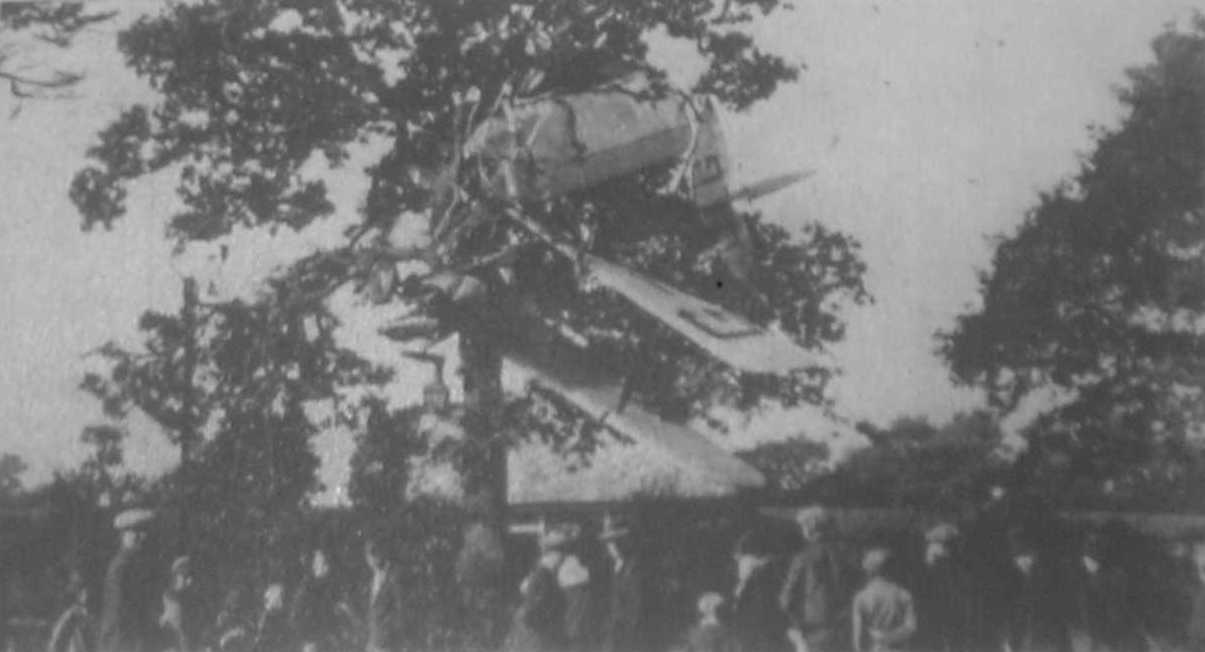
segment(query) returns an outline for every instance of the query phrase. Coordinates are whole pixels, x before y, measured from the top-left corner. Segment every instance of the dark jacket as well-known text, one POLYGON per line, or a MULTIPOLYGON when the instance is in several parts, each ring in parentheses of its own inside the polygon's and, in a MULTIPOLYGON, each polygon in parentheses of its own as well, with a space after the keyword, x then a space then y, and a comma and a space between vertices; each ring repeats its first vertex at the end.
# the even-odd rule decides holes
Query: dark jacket
POLYGON ((102 614, 100 620, 98 649, 102 652, 148 652, 156 635, 155 611, 157 607, 159 593, 154 585, 154 578, 144 557, 134 550, 121 549, 109 565, 104 581, 102 614))
POLYGON ((599 614, 597 590, 593 581, 562 589, 565 599, 565 630, 569 651, 574 652, 582 652, 594 649, 598 642, 599 614))
POLYGON ((1140 650, 1144 647, 1138 623, 1129 601, 1130 595, 1128 580, 1122 570, 1102 568, 1091 574, 1081 565, 1075 577, 1075 595, 1071 623, 1074 634, 1088 641, 1088 649, 1123 650, 1140 650))
MULTIPOLYGON (((857 584, 856 575, 836 545, 829 542, 811 542, 791 559, 779 596, 779 605, 789 618, 791 626, 799 629, 811 641, 832 641, 835 645, 849 633, 850 606, 857 584)), ((830 643, 818 643, 824 648, 830 643)))
POLYGON ((943 558, 932 564, 923 564, 917 574, 913 594, 917 615, 917 631, 913 639, 914 647, 925 652, 959 652, 972 649, 973 634, 978 628, 979 605, 973 590, 973 582, 969 573, 955 559, 943 558))
POLYGON ((1065 594, 1060 591, 1059 579, 1048 566, 1039 561, 1028 574, 1014 568, 1006 583, 1007 609, 1005 636, 1013 652, 1062 652, 1068 649, 1066 622, 1067 616, 1065 594))
POLYGON ((767 563, 751 572, 744 585, 735 587, 732 599, 731 620, 733 632, 743 652, 778 652, 790 649, 786 633, 788 621, 779 604, 781 576, 781 564, 767 563))
POLYGON ((291 652, 297 648, 290 631, 287 613, 283 609, 264 612, 259 618, 251 647, 254 652, 291 652))
POLYGON ((341 598, 336 586, 329 576, 320 579, 310 575, 300 584, 290 615, 290 625, 299 645, 316 644, 320 652, 330 651, 337 647, 341 634, 342 619, 339 611, 341 598))
POLYGON ((564 600, 554 572, 542 566, 537 566, 524 581, 523 600, 515 615, 514 621, 505 648, 511 652, 562 652, 564 645, 564 600))
POLYGON ((368 650, 396 650, 400 649, 404 633, 404 601, 400 579, 395 569, 391 568, 386 571, 382 585, 375 596, 372 593, 371 576, 367 601, 366 620, 365 625, 368 650))
POLYGON ((708 623, 706 624, 698 624, 691 629, 686 638, 685 652, 743 652, 735 635, 728 627, 719 623, 708 623))
POLYGON ((645 622, 646 611, 649 607, 646 592, 645 578, 641 564, 637 560, 629 559, 610 577, 608 608, 602 634, 604 649, 608 652, 642 652, 647 644, 645 622))

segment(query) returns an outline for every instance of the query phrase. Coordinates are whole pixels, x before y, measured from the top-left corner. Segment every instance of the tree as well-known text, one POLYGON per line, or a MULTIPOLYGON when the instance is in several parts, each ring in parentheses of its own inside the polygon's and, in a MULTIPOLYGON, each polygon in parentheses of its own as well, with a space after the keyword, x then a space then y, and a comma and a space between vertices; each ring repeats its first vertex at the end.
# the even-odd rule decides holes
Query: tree
MULTIPOLYGON (((316 487, 318 462, 309 441, 319 428, 305 412, 308 402, 338 399, 340 388, 382 382, 389 375, 333 344, 334 321, 322 305, 294 302, 283 288, 256 304, 235 300, 195 306, 195 311, 179 314, 145 313, 140 325, 145 337, 144 351, 128 350, 110 342, 98 351, 111 365, 108 375, 89 373, 81 385, 101 400, 108 415, 119 419, 135 408, 154 420, 173 443, 182 444, 182 436, 192 436, 192 451, 175 471, 158 483, 171 508, 196 526, 176 534, 193 553, 238 564, 259 556, 267 556, 283 523, 303 509, 306 496, 316 487)), ((98 445, 96 465, 102 472, 113 465, 111 431, 85 431, 98 445)))
POLYGON ((923 418, 906 417, 898 419, 887 428, 880 428, 868 423, 859 424, 858 430, 870 440, 870 445, 855 452, 825 473, 815 473, 813 481, 805 485, 800 493, 834 503, 863 507, 898 507, 965 515, 974 509, 986 484, 1006 474, 1011 462, 1001 454, 1002 432, 994 417, 985 411, 955 415, 947 424, 936 426, 923 418))
POLYGON ((10 453, 0 454, 0 502, 10 501, 18 496, 22 491, 24 486, 21 477, 27 469, 27 464, 20 456, 10 453))
POLYGON ((119 427, 107 424, 85 426, 80 435, 80 441, 92 450, 92 454, 82 462, 76 472, 62 475, 61 479, 73 485, 82 492, 81 499, 107 509, 118 510, 142 492, 142 479, 127 471, 123 471, 124 461, 124 442, 129 433, 119 427))
MULTIPOLYGON (((718 292, 708 256, 714 242, 689 204, 658 190, 670 176, 669 165, 549 201, 506 203, 476 187, 459 187, 456 164, 464 132, 517 94, 580 90, 636 68, 662 80, 646 59, 653 30, 694 41, 708 66, 695 90, 714 94, 731 109, 745 109, 795 76, 796 70, 778 57, 760 51, 741 24, 778 7, 777 0, 617 2, 613 1, 500 3, 435 0, 283 0, 256 3, 210 0, 177 5, 124 31, 119 42, 131 65, 161 94, 154 107, 134 106, 102 132, 89 166, 74 179, 71 192, 87 227, 110 224, 121 216, 127 182, 170 167, 178 172, 183 210, 169 218, 168 232, 183 243, 225 237, 238 227, 304 227, 332 213, 323 183, 305 175, 305 165, 318 155, 335 167, 349 164, 349 146, 364 140, 387 144, 387 153, 365 170, 372 181, 358 222, 349 230, 345 244, 299 261, 281 283, 317 300, 342 285, 394 274, 398 258, 471 280, 481 299, 457 305, 438 295, 409 296, 415 314, 436 321, 438 335, 458 334, 466 399, 465 488, 484 502, 487 525, 500 535, 504 517, 506 429, 502 420, 501 352, 494 336, 518 306, 581 334, 594 354, 632 362, 638 370, 629 394, 661 413, 696 414, 721 399, 752 406, 762 399, 822 403, 833 368, 821 364, 789 378, 751 377, 722 367, 621 300, 580 286, 573 266, 531 228, 732 306, 740 301, 730 293, 718 292), (442 224, 445 214, 458 225, 446 230, 425 222, 427 236, 443 235, 438 243, 399 235, 415 216, 442 224)), ((818 350, 844 336, 838 305, 866 299, 856 242, 813 222, 797 235, 747 214, 761 249, 750 275, 766 302, 752 317, 762 324, 777 324, 803 346, 818 350)), ((664 84, 654 83, 651 93, 669 92, 664 84)))
POLYGON ((404 506, 410 497, 409 486, 410 480, 409 463, 426 452, 427 444, 419 432, 420 408, 411 408, 391 413, 382 401, 374 401, 369 405, 363 433, 359 437, 352 457, 348 493, 353 504, 378 520, 386 520, 404 506))
POLYGON ((1075 176, 1042 195, 1016 232, 999 240, 990 270, 981 276, 982 307, 962 315, 951 332, 944 334, 944 351, 958 380, 986 387, 994 405, 1009 411, 1034 394, 1054 389, 1063 399, 1048 407, 1027 431, 1029 447, 1024 464, 1033 484, 1059 500, 1137 506, 1201 505, 1190 491, 1205 471, 1195 442, 1205 426, 1205 343, 1205 256, 1205 210, 1202 206, 1205 154, 1205 22, 1199 15, 1188 31, 1169 30, 1153 41, 1155 62, 1128 71, 1129 83, 1117 94, 1129 113, 1116 129, 1094 128, 1096 143, 1075 176))
MULTIPOLYGON (((42 97, 70 88, 83 79, 81 73, 62 70, 45 71, 20 60, 23 56, 29 59, 40 44, 66 49, 80 32, 90 26, 113 19, 117 12, 95 12, 87 10, 84 2, 63 2, 52 0, 18 0, 0 3, 0 81, 8 82, 10 95, 18 100, 42 97)), ((18 102, 14 115, 21 106, 18 102)))

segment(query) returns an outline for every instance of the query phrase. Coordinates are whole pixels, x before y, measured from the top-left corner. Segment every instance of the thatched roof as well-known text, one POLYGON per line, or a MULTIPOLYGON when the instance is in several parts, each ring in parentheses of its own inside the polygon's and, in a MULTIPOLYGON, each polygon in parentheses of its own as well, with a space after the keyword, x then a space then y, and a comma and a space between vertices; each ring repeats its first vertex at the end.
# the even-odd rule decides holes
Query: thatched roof
POLYGON ((720 449, 700 435, 690 433, 695 440, 677 433, 654 432, 631 443, 607 441, 587 459, 565 456, 539 444, 521 447, 510 454, 509 495, 512 504, 573 502, 578 503, 618 502, 650 494, 695 498, 728 496, 748 487, 755 486, 760 477, 756 470, 720 449))

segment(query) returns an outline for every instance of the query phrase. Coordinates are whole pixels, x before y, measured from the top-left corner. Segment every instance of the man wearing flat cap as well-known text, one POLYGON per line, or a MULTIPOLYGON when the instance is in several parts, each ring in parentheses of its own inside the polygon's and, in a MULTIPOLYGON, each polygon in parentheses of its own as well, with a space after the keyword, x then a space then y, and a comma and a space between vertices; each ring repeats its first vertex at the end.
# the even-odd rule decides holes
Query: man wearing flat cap
POLYGON ((185 555, 175 559, 172 564, 169 585, 162 597, 163 610, 159 620, 159 626, 167 633, 175 652, 193 652, 199 649, 201 636, 199 630, 198 598, 194 582, 191 559, 185 555))
POLYGON ((1015 530, 1009 533, 1009 546, 1013 559, 1013 566, 1005 584, 1004 594, 1007 598, 1007 613, 1003 645, 1006 652, 1064 652, 1069 644, 1066 626, 1066 600, 1053 570, 1040 554, 1039 549, 1031 534, 1023 530, 1015 530))
POLYGON ((568 531, 554 528, 542 533, 539 541, 540 555, 534 567, 521 583, 520 590, 522 598, 504 647, 507 652, 562 652, 565 647, 564 616, 565 608, 564 596, 558 584, 557 575, 565 556, 565 550, 571 542, 568 531))
POLYGON ((1126 574, 1105 552, 1104 540, 1098 532, 1092 532, 1085 538, 1072 580, 1074 591, 1074 599, 1069 628, 1072 652, 1118 652, 1146 649, 1139 622, 1131 607, 1131 592, 1126 574))
POLYGON ((104 583, 102 611, 99 632, 99 652, 149 652, 156 632, 155 617, 157 593, 148 560, 144 558, 143 549, 146 529, 154 517, 150 510, 132 509, 123 512, 116 517, 114 524, 120 535, 120 548, 108 567, 104 583))
POLYGON ((766 532, 751 529, 738 539, 734 556, 736 564, 736 583, 732 590, 731 625, 740 650, 751 652, 786 652, 792 648, 786 637, 787 624, 785 615, 778 603, 782 572, 780 565, 775 562, 771 542, 766 532))
POLYGON ((854 583, 853 574, 832 537, 833 517, 828 510, 819 506, 810 506, 797 511, 796 518, 804 542, 802 548, 791 560, 779 596, 779 604, 790 620, 789 638, 797 649, 818 652, 841 649, 849 629, 849 615, 854 583))
POLYGON ((642 652, 646 647, 647 617, 648 605, 644 572, 640 562, 636 557, 631 530, 622 524, 611 521, 606 523, 599 537, 605 546, 611 562, 611 570, 607 604, 608 610, 602 627, 603 652, 642 652))
POLYGON ((925 652, 960 652, 974 649, 972 632, 976 629, 978 609, 973 590, 973 583, 969 572, 957 554, 961 531, 951 523, 939 523, 925 532, 925 549, 923 563, 916 577, 915 590, 918 624, 918 630, 913 642, 915 649, 925 652))

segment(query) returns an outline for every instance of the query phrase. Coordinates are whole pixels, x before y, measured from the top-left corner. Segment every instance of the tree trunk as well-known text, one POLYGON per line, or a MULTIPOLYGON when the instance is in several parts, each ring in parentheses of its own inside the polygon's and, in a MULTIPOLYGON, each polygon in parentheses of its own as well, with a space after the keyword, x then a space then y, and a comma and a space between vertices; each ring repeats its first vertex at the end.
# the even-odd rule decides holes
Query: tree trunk
POLYGON ((466 439, 462 470, 468 517, 457 565, 457 573, 465 608, 465 624, 482 645, 490 649, 500 643, 503 623, 506 570, 505 557, 507 470, 507 452, 504 435, 498 428, 501 418, 503 399, 501 379, 502 359, 495 336, 485 327, 461 330, 459 349, 463 373, 466 439))
POLYGON ((196 280, 190 276, 183 280, 183 303, 181 312, 185 335, 181 379, 183 425, 179 433, 179 471, 181 491, 178 527, 178 546, 181 554, 186 554, 191 543, 190 518, 193 488, 192 467, 193 449, 197 439, 193 379, 197 362, 197 308, 199 300, 196 280))

